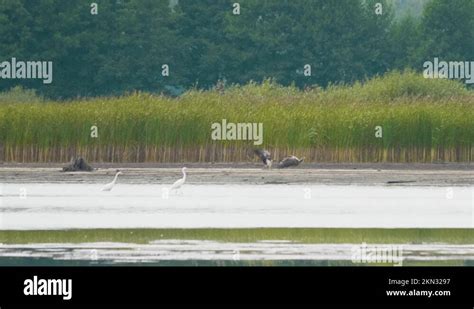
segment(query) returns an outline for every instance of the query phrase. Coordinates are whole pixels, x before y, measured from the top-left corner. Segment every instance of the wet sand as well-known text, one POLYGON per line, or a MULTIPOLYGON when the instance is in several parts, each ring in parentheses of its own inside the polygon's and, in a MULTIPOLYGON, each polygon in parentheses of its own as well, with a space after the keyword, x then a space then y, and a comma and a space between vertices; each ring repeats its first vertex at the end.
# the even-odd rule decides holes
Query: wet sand
POLYGON ((0 165, 0 183, 107 183, 119 168, 123 173, 119 179, 119 183, 130 184, 169 184, 181 177, 181 166, 188 166, 187 184, 304 184, 339 185, 363 185, 443 186, 474 186, 474 164, 328 164, 305 164, 296 168, 282 169, 263 169, 261 165, 244 163, 226 164, 205 164, 199 163, 165 164, 140 163, 136 164, 123 163, 91 164, 97 169, 92 172, 62 172, 62 168, 66 164, 26 164, 4 163, 0 165))

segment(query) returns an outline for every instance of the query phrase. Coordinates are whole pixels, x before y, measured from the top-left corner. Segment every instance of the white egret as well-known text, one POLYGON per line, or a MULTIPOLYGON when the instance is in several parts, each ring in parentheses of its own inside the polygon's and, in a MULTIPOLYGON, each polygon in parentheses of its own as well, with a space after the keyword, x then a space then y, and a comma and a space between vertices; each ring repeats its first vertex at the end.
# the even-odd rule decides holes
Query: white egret
POLYGON ((173 184, 170 188, 169 191, 176 190, 180 189, 183 184, 185 183, 186 179, 186 172, 187 168, 185 167, 182 168, 183 177, 175 182, 173 184))
POLYGON ((117 171, 117 172, 112 182, 109 183, 104 186, 101 190, 102 191, 111 191, 115 184, 119 175, 123 173, 121 171, 117 171))

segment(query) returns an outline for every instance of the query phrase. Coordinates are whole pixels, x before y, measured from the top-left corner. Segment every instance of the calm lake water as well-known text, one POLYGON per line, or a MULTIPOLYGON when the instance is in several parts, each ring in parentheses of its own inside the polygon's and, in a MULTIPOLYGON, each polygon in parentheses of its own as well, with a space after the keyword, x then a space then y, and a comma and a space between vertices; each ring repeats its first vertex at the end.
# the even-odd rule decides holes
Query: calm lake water
POLYGON ((147 184, 117 184, 111 192, 102 192, 100 184, 47 184, 5 184, 1 185, 0 210, 0 229, 9 230, 93 228, 195 228, 208 227, 212 228, 263 227, 324 227, 449 228, 474 228, 474 187, 356 186, 286 185, 185 185, 179 193, 168 193, 167 186, 147 184))

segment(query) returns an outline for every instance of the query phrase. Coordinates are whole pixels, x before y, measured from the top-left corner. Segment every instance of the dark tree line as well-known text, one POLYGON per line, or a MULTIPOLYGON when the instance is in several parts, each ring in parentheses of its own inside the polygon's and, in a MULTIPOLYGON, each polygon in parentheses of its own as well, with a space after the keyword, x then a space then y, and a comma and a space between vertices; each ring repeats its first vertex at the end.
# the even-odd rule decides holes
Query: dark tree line
POLYGON ((228 84, 243 83, 271 78, 284 85, 294 84, 300 87, 317 84, 323 86, 333 83, 350 83, 395 69, 411 68, 422 71, 422 63, 435 57, 445 57, 449 60, 472 61, 474 56, 474 0, 430 0, 420 17, 406 16, 400 19, 394 19, 393 1, 371 0, 181 0, 171 7, 169 0, 98 0, 98 15, 91 15, 91 1, 77 0, 5 0, 0 3, 0 62, 12 59, 54 61, 54 82, 50 85, 43 85, 39 80, 0 80, 0 91, 16 85, 32 88, 49 97, 64 98, 84 96, 116 95, 138 90, 158 93, 177 94, 191 87, 210 88, 220 79, 228 84), (383 15, 377 15, 375 6, 377 2, 383 3, 383 15), (233 5, 237 1, 240 5, 240 15, 233 15, 233 5), (163 63, 169 65, 170 76, 162 76, 163 63), (311 76, 304 76, 303 67, 307 64, 311 65, 311 76))

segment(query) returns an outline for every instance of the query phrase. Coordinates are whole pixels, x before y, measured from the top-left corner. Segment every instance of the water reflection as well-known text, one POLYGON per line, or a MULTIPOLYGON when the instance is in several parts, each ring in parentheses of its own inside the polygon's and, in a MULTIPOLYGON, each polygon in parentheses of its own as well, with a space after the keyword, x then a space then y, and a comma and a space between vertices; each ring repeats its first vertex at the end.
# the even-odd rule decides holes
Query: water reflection
MULTIPOLYGON (((360 265, 390 265, 390 263, 372 263, 356 264, 351 261, 354 244, 305 244, 282 241, 270 241, 251 243, 234 243, 210 241, 186 240, 159 240, 146 244, 112 243, 52 244, 0 245, 0 265, 36 265, 40 264, 49 265, 125 265, 129 264, 172 265, 310 265, 318 266, 333 265, 355 266, 360 265)), ((419 263, 430 265, 471 265, 474 260, 474 245, 426 244, 403 244, 403 266, 419 263)))

